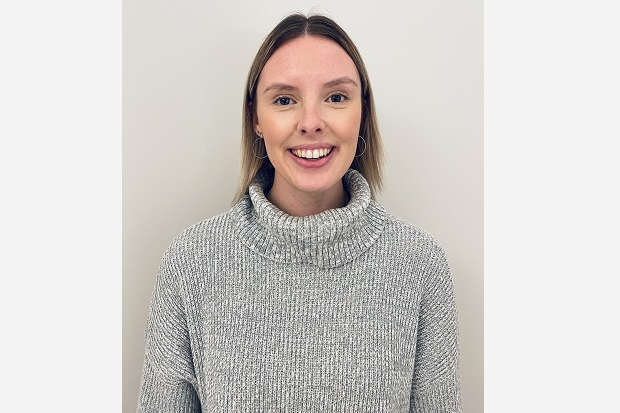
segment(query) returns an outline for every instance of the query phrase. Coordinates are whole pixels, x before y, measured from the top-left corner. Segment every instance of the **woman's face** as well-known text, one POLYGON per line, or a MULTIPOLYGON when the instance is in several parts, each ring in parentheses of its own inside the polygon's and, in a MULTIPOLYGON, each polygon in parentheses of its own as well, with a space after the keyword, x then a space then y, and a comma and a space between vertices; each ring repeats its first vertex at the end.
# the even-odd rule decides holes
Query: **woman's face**
POLYGON ((299 196, 308 193, 319 195, 333 191, 342 191, 341 179, 354 159, 362 115, 361 83, 356 66, 345 50, 332 40, 317 36, 307 36, 291 40, 277 49, 264 66, 259 79, 256 92, 256 114, 253 122, 256 131, 262 133, 269 158, 275 169, 273 191, 277 190, 290 196, 299 196))

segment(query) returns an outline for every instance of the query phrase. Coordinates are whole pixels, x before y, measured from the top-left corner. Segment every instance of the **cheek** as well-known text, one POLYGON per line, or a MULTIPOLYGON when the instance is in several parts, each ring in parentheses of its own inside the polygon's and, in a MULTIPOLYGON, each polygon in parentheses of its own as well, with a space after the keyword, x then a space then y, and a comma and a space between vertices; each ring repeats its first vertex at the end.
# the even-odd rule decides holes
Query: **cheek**
POLYGON ((265 145, 269 148, 278 148, 285 147, 287 142, 290 135, 283 129, 279 123, 268 124, 263 130, 264 132, 265 145))
POLYGON ((257 115, 258 123, 264 135, 267 146, 273 146, 285 140, 291 133, 291 129, 294 125, 287 117, 277 113, 271 113, 268 111, 262 111, 258 108, 257 115))
POLYGON ((356 111, 345 117, 341 117, 338 121, 333 124, 337 127, 339 136, 348 143, 356 144, 360 130, 361 120, 361 111, 356 111))

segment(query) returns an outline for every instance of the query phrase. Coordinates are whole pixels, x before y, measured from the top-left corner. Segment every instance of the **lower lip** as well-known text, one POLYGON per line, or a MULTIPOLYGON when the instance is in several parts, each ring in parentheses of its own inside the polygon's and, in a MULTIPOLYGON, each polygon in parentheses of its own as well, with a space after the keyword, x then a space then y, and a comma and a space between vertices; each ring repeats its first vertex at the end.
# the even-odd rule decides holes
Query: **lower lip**
POLYGON ((295 156, 292 152, 289 151, 289 154, 298 165, 310 169, 315 169, 320 168, 326 165, 330 160, 333 153, 337 150, 333 147, 329 154, 321 158, 311 160, 295 156))

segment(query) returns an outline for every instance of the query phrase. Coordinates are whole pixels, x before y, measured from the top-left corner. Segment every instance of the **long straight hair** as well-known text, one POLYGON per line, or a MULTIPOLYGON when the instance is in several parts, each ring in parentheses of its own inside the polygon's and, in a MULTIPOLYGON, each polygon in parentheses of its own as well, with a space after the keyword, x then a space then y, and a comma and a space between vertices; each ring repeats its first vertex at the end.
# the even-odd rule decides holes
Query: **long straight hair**
POLYGON ((258 137, 254 129, 253 121, 256 109, 256 89, 260 75, 266 63, 276 50, 286 42, 304 36, 320 36, 333 40, 345 50, 354 62, 360 77, 362 93, 362 119, 359 132, 366 142, 365 147, 358 142, 357 153, 363 153, 354 158, 351 167, 361 173, 369 184, 373 200, 382 187, 382 169, 384 158, 383 146, 378 128, 371 86, 365 66, 357 48, 344 30, 330 18, 322 15, 314 15, 306 16, 296 12, 285 18, 269 33, 259 49, 250 68, 246 84, 243 105, 243 116, 241 154, 241 169, 239 187, 233 202, 239 201, 247 191, 251 182, 261 170, 268 170, 273 168, 266 153, 263 140, 259 139, 255 144, 258 137))

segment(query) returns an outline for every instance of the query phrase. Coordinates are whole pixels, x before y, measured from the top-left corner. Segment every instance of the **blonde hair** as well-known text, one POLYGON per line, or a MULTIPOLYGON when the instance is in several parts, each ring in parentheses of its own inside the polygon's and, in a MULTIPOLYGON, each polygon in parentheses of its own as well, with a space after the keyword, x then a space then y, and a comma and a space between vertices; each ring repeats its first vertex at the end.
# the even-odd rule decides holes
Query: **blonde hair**
POLYGON ((321 36, 333 40, 345 50, 354 62, 360 76, 363 102, 360 134, 366 142, 365 149, 358 139, 358 153, 363 151, 362 155, 354 158, 351 167, 361 173, 369 184, 373 200, 382 187, 382 167, 384 159, 383 146, 378 128, 372 91, 366 69, 360 54, 353 42, 342 28, 328 17, 321 15, 306 16, 296 12, 285 18, 269 33, 256 54, 248 75, 243 104, 243 116, 241 154, 241 167, 239 187, 234 202, 239 201, 247 191, 251 182, 261 170, 268 170, 273 168, 266 153, 262 139, 258 140, 256 147, 260 146, 260 152, 256 154, 254 146, 258 136, 255 132, 253 122, 256 106, 253 102, 256 98, 256 90, 260 74, 267 61, 278 48, 288 41, 303 36, 321 36))

